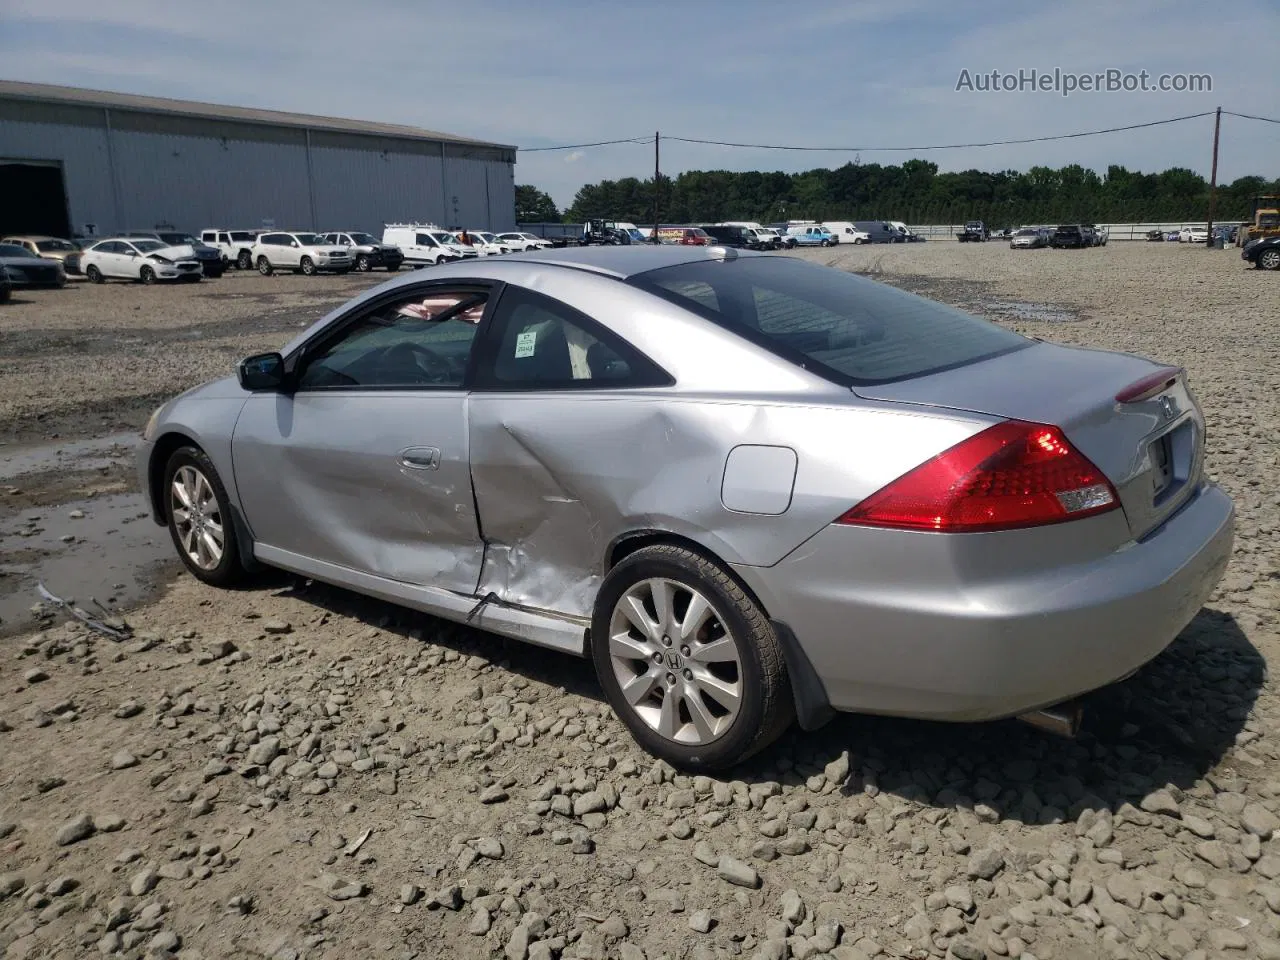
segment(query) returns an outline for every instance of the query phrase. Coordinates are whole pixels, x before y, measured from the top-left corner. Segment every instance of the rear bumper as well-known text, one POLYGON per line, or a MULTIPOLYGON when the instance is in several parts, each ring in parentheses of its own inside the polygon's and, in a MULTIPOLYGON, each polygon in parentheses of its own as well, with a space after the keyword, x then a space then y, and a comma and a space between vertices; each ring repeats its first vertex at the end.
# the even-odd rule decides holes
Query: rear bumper
MULTIPOLYGON (((986 536, 893 532, 829 526, 773 568, 736 567, 773 617, 789 626, 822 684, 829 704, 837 710, 958 721, 998 719, 1057 703, 1107 685, 1131 673, 1161 652, 1196 614, 1223 575, 1234 543, 1234 510, 1230 499, 1215 485, 1205 485, 1187 504, 1141 542, 1131 542, 1101 558, 1087 557, 1069 541, 1100 517, 1076 522, 1080 531, 1066 531, 1060 565, 999 573, 999 564, 973 559, 974 540, 957 552, 941 538, 986 536)), ((1017 550, 1043 550, 1055 534, 1040 533, 1023 540, 1017 550)), ((993 534, 988 549, 999 549, 1001 534, 993 534)))

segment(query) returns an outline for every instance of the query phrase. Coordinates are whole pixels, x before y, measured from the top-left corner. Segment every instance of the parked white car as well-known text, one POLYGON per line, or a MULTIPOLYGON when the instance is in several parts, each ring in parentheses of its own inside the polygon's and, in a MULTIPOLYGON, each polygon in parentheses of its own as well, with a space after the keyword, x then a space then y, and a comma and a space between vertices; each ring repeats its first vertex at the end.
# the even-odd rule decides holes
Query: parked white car
POLYGON ((508 246, 514 251, 520 251, 552 248, 553 244, 548 240, 526 232, 506 232, 497 235, 498 242, 508 246))
POLYGON ((309 276, 322 272, 347 273, 352 267, 353 261, 348 248, 327 242, 319 234, 295 232, 264 232, 258 236, 251 252, 253 263, 261 274, 269 275, 278 269, 297 271, 309 276))
POLYGON ((1179 232, 1178 241, 1182 243, 1196 243, 1205 244, 1208 240, 1208 231, 1207 226, 1183 226, 1179 232))
POLYGON ((500 241, 494 234, 483 231, 472 231, 468 230, 467 235, 479 256, 488 256, 510 253, 513 247, 500 241))
POLYGON ((157 240, 133 238, 106 238, 85 249, 81 257, 81 269, 92 283, 102 283, 108 279, 129 279, 149 284, 165 280, 182 280, 196 283, 202 278, 203 270, 199 261, 183 255, 188 248, 175 248, 157 240))
POLYGON ((233 264, 239 269, 247 270, 253 267, 252 248, 257 236, 264 231, 258 230, 234 230, 222 228, 206 228, 201 231, 200 238, 201 242, 213 247, 221 253, 224 264, 233 264))
POLYGON ((398 246, 402 252, 406 263, 415 268, 477 257, 478 253, 474 247, 463 246, 454 235, 432 224, 389 224, 384 228, 382 243, 398 246))

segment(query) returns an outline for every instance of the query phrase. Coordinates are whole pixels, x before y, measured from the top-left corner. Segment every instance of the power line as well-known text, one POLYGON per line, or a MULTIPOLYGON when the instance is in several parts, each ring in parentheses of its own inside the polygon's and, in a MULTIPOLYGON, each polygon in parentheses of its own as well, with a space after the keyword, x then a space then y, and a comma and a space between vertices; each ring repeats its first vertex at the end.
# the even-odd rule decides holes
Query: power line
POLYGON ((1054 141, 1113 133, 1174 123, 1213 115, 1214 110, 1160 120, 1073 133, 1038 137, 979 142, 932 145, 877 147, 858 146, 834 147, 767 144, 729 142, 671 136, 664 138, 683 142, 739 148, 825 152, 923 152, 927 151, 1013 145, 1054 141))
MULTIPOLYGON (((1214 115, 1213 110, 1159 120, 1057 135, 978 142, 905 146, 823 146, 734 142, 689 137, 665 136, 664 139, 688 143, 736 148, 812 152, 919 152, 1039 143, 1101 135, 1171 124, 1214 115)), ((618 144, 649 144, 654 142, 654 136, 646 136, 596 142, 542 147, 518 148, 523 152, 537 152, 579 149, 618 144)), ((1275 119, 1223 110, 1223 113, 1247 119, 1278 123, 1275 119)))
POLYGON ((1227 110, 1222 110, 1224 114, 1241 118, 1266 122, 1280 124, 1280 119, 1277 119, 1235 112, 1227 110))
POLYGON ((652 143, 654 138, 651 136, 638 138, 628 138, 588 143, 539 147, 521 147, 517 149, 521 152, 535 152, 554 151, 578 149, 626 143, 631 144, 645 144, 652 143))

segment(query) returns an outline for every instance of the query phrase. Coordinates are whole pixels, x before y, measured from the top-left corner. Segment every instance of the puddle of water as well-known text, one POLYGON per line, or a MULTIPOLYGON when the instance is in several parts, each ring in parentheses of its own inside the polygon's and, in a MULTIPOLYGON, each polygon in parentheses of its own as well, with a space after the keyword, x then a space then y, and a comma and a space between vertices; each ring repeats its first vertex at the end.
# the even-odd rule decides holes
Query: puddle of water
POLYGON ((1062 323, 1077 322, 1080 318, 1071 311, 1045 304, 1019 301, 989 300, 980 302, 979 309, 986 312, 995 313, 1010 319, 1031 322, 1062 323))
POLYGON ((10 633, 35 623, 29 609, 38 602, 37 583, 42 581, 54 595, 76 602, 87 611, 97 611, 90 598, 95 598, 111 609, 126 608, 145 598, 165 569, 176 570, 178 562, 167 529, 154 524, 142 494, 133 493, 107 496, 27 511, 9 521, 0 532, 0 633, 10 633))
POLYGON ((73 442, 60 442, 16 447, 9 451, 0 445, 0 480, 11 480, 22 475, 62 469, 71 470, 96 469, 131 460, 138 438, 137 433, 119 433, 99 438, 73 442))

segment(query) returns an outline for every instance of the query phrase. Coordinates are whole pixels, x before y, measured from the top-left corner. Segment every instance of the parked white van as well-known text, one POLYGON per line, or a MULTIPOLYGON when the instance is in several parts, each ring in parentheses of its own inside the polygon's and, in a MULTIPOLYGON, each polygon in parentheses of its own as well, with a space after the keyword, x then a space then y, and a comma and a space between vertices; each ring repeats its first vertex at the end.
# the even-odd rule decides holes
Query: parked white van
POLYGON ((838 243, 846 244, 861 244, 870 242, 870 235, 864 231, 858 229, 854 223, 846 221, 824 221, 823 225, 836 238, 838 243))
POLYGON ((433 224, 406 224, 385 224, 382 240, 384 244, 399 246, 404 256, 404 262, 415 268, 477 257, 477 250, 459 245, 455 236, 433 224))

